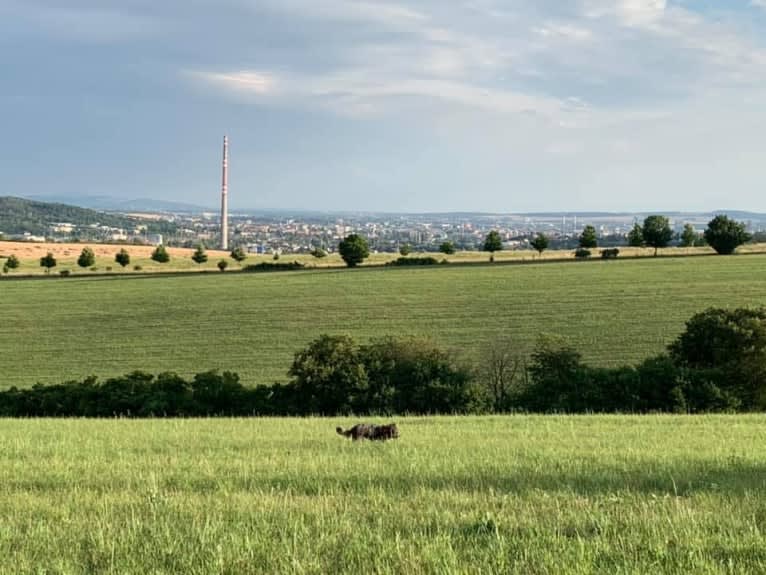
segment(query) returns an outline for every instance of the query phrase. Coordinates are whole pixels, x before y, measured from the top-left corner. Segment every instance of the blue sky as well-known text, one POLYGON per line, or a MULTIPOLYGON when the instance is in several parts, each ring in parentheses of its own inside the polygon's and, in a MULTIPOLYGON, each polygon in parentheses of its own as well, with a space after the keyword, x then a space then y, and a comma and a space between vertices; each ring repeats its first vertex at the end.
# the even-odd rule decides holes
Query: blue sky
POLYGON ((0 195, 88 194, 132 198, 144 197, 217 205, 221 139, 226 132, 231 139, 231 207, 417 211, 525 211, 766 209, 766 0, 699 1, 645 0, 426 0, 394 2, 330 0, 0 0, 0 195))

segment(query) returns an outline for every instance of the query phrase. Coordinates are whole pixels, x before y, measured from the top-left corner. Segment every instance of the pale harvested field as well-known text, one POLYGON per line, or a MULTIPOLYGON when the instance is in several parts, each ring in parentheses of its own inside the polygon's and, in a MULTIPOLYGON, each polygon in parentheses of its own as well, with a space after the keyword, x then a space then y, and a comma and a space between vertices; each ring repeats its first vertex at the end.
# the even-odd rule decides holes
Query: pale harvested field
MULTIPOLYGON (((0 255, 6 256, 14 254, 21 260, 38 260, 49 252, 59 259, 77 258, 84 247, 90 247, 94 252, 97 258, 102 257, 113 260, 115 254, 124 248, 133 256, 140 258, 149 258, 156 246, 144 246, 128 244, 71 243, 49 243, 0 241, 0 255)), ((166 248, 171 257, 190 258, 195 249, 179 248, 166 248)), ((229 252, 214 250, 207 250, 209 258, 229 257, 229 252)))

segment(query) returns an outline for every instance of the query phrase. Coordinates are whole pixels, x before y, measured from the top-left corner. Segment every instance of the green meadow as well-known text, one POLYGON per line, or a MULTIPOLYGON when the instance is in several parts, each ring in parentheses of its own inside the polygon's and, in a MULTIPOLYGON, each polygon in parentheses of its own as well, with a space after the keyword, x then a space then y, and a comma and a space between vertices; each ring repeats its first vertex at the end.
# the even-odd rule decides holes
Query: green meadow
POLYGON ((527 573, 531 574, 608 573, 764 573, 766 565, 766 417, 752 416, 540 416, 400 418, 401 439, 386 443, 352 442, 335 434, 334 426, 351 424, 354 420, 304 419, 132 420, 0 420, 0 573, 186 573, 527 573))
POLYGON ((648 258, 631 260, 505 265, 434 266, 416 269, 366 268, 252 274, 126 275, 122 277, 85 277, 0 280, 0 353, 3 358, 1 387, 54 383, 94 374, 103 377, 139 370, 152 372, 173 371, 186 375, 211 369, 237 371, 247 385, 285 380, 294 353, 319 334, 349 334, 361 341, 385 335, 429 337, 466 362, 479 361, 489 345, 500 337, 525 352, 532 349, 540 333, 557 334, 569 339, 593 364, 610 365, 636 362, 663 350, 693 313, 711 306, 766 306, 766 254, 724 257, 648 258))

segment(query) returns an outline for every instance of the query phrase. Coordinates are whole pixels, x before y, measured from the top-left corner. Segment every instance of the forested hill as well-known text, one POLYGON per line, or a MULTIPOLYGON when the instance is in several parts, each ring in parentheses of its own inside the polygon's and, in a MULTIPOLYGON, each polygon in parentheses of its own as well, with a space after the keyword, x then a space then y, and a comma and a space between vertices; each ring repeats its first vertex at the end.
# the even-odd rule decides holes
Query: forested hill
POLYGON ((175 225, 169 222, 141 220, 123 215, 106 213, 64 204, 40 202, 13 197, 0 197, 0 232, 6 235, 13 235, 28 232, 34 235, 46 236, 51 234, 52 226, 59 223, 68 223, 84 230, 95 224, 103 226, 132 230, 138 225, 146 225, 150 233, 170 233, 174 232, 175 225))

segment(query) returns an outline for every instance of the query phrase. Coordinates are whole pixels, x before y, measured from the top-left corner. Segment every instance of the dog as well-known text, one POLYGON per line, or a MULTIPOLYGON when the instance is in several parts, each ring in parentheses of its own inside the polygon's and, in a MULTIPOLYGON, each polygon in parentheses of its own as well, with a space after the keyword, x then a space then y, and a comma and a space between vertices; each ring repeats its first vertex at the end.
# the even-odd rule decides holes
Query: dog
POLYGON ((354 426, 344 431, 341 427, 337 427, 335 432, 345 437, 350 437, 355 441, 360 439, 364 439, 384 441, 390 439, 395 439, 399 437, 399 431, 397 425, 393 423, 386 425, 369 424, 361 423, 354 426))

